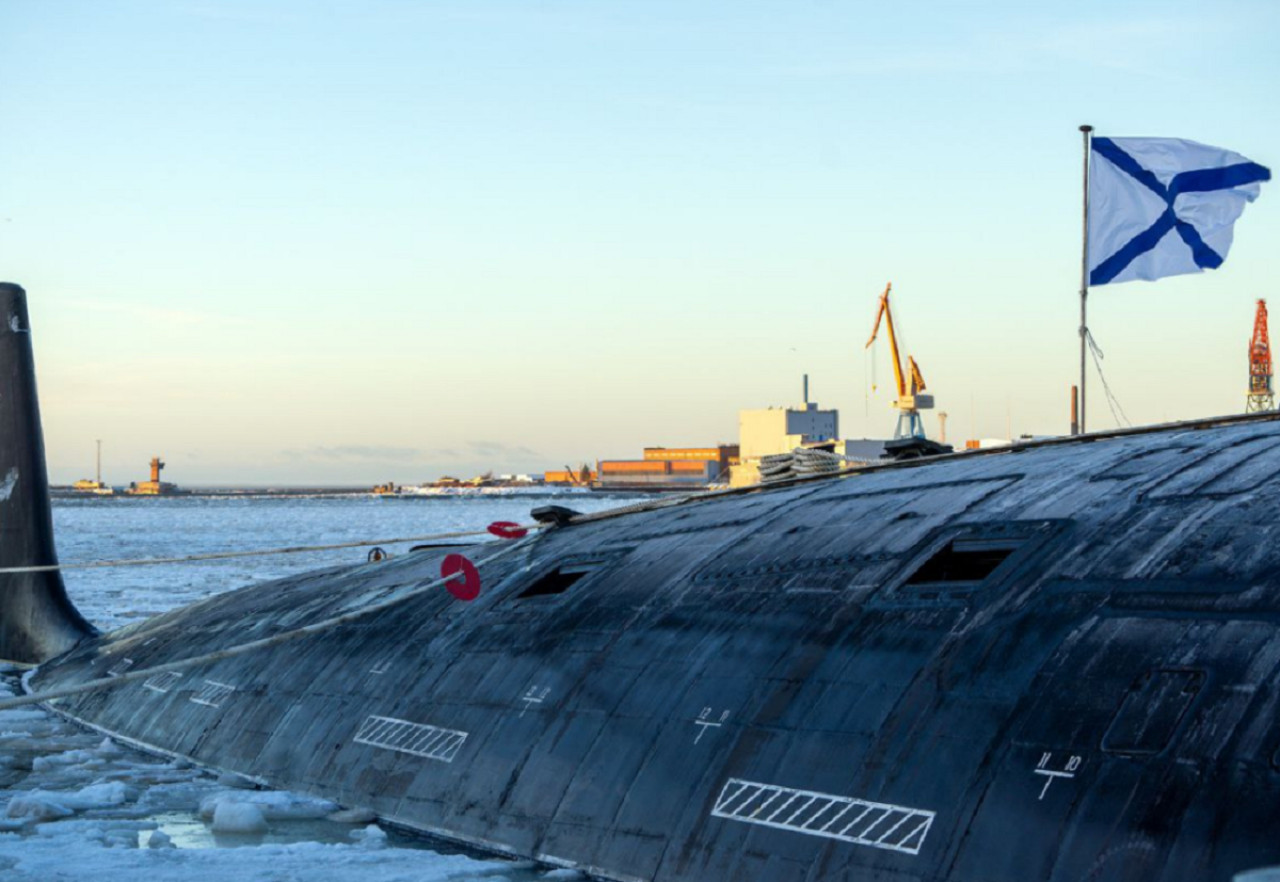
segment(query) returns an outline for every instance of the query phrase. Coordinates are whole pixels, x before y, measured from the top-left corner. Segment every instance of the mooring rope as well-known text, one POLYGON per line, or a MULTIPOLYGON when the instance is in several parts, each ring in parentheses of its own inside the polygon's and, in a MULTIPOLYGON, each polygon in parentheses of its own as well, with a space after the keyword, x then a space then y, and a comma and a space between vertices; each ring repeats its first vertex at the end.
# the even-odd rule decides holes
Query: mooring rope
MULTIPOLYGON (((0 711, 33 704, 41 704, 62 698, 111 689, 171 671, 178 671, 262 650, 295 640, 324 633, 378 612, 391 608, 428 591, 446 586, 460 578, 459 573, 450 573, 398 595, 349 612, 267 637, 235 645, 215 652, 84 682, 74 685, 0 700, 0 711)), ((512 541, 493 553, 474 562, 476 568, 510 554, 536 537, 535 533, 524 540, 512 541)))
MULTIPOLYGON (((126 559, 0 568, 0 574, 14 574, 59 571, 64 570, 142 566, 306 553, 417 542, 427 542, 490 535, 492 530, 481 530, 450 532, 422 536, 369 540, 323 545, 293 546, 265 549, 204 553, 174 557, 126 559)), ((516 526, 519 530, 534 530, 544 528, 546 524, 536 523, 516 526)))

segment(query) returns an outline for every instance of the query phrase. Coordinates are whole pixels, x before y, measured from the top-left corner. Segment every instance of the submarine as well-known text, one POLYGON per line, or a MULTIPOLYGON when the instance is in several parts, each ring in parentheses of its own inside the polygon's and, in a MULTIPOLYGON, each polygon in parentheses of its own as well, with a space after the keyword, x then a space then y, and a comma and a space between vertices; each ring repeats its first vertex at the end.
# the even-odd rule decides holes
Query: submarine
POLYGON ((108 633, 98 633, 67 598, 56 564, 25 292, 4 284, 0 356, 0 567, 27 569, 0 575, 0 656, 34 665, 23 685, 51 711, 142 749, 372 811, 385 823, 619 882, 1213 882, 1280 865, 1280 428, 1276 413, 1206 420, 932 457, 586 516, 551 508, 528 536, 438 546, 251 586, 108 633))

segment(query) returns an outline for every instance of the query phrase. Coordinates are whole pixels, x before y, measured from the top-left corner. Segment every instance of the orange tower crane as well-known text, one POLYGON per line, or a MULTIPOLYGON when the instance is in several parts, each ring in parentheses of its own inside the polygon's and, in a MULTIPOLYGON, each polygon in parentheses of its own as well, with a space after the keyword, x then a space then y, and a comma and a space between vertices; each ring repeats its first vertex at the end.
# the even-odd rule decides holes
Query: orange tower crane
POLYGON ((1247 396, 1246 413, 1252 413, 1275 410, 1275 406, 1272 379, 1272 364, 1270 352, 1266 303, 1265 299, 1258 299, 1257 304, 1254 329, 1249 348, 1249 388, 1247 396))
POLYGON ((911 355, 906 358, 908 371, 904 373, 897 342, 889 302, 892 283, 888 283, 883 294, 879 297, 879 304, 871 335, 865 348, 869 348, 875 341, 883 318, 886 325, 892 365, 896 384, 897 398, 893 405, 900 411, 893 439, 911 437, 926 438, 919 410, 934 407, 933 395, 922 395, 926 387, 921 371, 911 355))

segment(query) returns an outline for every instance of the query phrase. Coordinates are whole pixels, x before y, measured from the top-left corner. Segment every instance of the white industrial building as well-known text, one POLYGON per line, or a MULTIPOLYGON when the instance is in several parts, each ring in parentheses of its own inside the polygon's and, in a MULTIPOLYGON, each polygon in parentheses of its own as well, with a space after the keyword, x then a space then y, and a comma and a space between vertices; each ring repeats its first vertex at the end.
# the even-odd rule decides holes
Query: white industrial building
POLYGON ((807 377, 805 377, 805 402, 799 408, 781 407, 739 411, 739 448, 740 464, 733 467, 731 475, 731 486, 745 486, 758 483, 760 479, 759 465, 762 457, 777 454, 788 453, 799 447, 822 443, 836 443, 839 437, 837 410, 821 410, 816 402, 807 401, 807 377))

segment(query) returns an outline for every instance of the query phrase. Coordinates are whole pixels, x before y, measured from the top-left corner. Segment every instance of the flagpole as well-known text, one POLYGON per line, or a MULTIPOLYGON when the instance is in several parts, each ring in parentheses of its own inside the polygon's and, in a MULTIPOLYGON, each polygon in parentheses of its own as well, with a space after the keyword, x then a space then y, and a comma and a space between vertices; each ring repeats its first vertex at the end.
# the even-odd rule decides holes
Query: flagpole
POLYGON ((1088 333, 1086 315, 1086 307, 1088 290, 1089 177, 1090 140, 1093 126, 1082 124, 1079 128, 1083 136, 1083 213, 1080 303, 1080 378, 1079 401, 1079 432, 1083 435, 1086 431, 1086 354, 1088 333))

